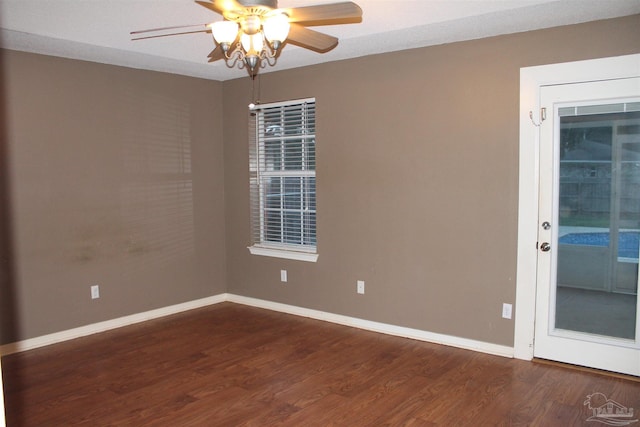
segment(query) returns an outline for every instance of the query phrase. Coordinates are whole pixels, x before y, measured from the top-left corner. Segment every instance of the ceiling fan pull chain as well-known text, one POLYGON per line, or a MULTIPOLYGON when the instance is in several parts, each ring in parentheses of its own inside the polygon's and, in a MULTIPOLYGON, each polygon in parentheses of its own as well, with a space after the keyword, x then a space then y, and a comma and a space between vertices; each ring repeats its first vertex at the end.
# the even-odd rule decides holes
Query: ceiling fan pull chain
POLYGON ((258 105, 260 104, 261 82, 261 76, 259 73, 258 75, 253 77, 252 80, 252 104, 254 105, 258 105), (256 76, 258 80, 257 85, 258 89, 257 90, 257 97, 256 95, 256 76))

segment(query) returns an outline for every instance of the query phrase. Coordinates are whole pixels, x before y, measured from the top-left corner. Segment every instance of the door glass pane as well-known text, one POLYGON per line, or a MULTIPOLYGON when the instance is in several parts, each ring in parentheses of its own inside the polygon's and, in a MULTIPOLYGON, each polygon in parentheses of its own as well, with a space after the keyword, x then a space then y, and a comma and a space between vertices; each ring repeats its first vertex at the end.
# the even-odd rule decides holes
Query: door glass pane
POLYGON ((560 151, 558 209, 559 220, 555 328, 634 340, 636 320, 636 295, 638 288, 638 264, 640 225, 640 112, 623 112, 592 114, 570 115, 562 116, 564 111, 560 110, 560 151))

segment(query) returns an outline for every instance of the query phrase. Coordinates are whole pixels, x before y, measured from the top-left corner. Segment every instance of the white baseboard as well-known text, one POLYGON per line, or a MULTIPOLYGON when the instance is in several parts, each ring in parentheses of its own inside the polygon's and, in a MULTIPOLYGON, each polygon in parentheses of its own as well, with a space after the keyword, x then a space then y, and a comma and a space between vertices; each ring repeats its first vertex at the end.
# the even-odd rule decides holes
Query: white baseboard
POLYGON ((514 356, 514 348, 510 347, 479 341, 377 322, 310 309, 279 303, 231 294, 226 293, 123 317, 80 327, 0 346, 0 355, 5 355, 37 348, 129 325, 223 302, 231 302, 333 323, 386 334, 476 351, 510 358, 514 356))
POLYGON ((227 301, 271 310, 348 326, 371 331, 423 341, 486 353, 510 358, 514 357, 514 349, 511 347, 431 332, 372 321, 315 310, 231 294, 227 294, 227 301))
POLYGON ((29 350, 105 331, 182 312, 226 301, 228 299, 226 294, 217 295, 187 302, 139 313, 88 325, 42 336, 0 346, 0 355, 6 355, 29 350))

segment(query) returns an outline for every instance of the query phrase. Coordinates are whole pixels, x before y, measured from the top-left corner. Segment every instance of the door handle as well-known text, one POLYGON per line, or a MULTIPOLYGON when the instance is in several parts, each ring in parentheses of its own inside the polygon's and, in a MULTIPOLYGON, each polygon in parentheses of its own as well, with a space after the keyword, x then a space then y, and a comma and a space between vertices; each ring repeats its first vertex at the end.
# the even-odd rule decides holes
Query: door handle
POLYGON ((544 252, 548 252, 551 248, 551 245, 547 242, 545 242, 540 245, 540 250, 544 252))

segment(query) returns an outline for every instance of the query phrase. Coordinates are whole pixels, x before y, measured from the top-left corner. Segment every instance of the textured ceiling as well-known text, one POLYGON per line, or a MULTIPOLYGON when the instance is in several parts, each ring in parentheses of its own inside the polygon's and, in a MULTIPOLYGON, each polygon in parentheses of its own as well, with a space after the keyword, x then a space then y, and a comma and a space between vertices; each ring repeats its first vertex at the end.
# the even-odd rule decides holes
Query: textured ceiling
MULTIPOLYGON (((220 16, 190 0, 0 0, 0 46, 11 49, 180 74, 210 79, 223 80, 245 77, 247 71, 227 68, 223 61, 207 64, 207 55, 215 47, 211 36, 204 33, 131 41, 130 31, 176 25, 203 24, 220 20, 220 16)), ((320 54, 289 45, 285 46, 277 65, 261 71, 265 72, 378 53, 518 32, 640 13, 640 0, 356 0, 363 10, 363 22, 358 24, 327 26, 312 28, 340 38, 340 44, 331 52, 320 54)), ((279 7, 295 7, 332 3, 334 0, 279 0, 279 7)))

